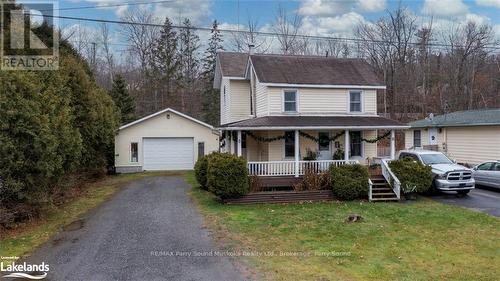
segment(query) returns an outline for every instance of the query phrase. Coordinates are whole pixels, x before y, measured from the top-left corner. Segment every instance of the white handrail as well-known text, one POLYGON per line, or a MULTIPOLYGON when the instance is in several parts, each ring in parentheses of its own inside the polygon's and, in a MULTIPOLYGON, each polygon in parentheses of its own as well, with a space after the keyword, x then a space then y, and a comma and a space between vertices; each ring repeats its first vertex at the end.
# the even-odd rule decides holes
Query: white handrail
POLYGON ((389 162, 393 160, 386 159, 382 159, 381 163, 382 173, 382 174, 386 180, 393 189, 393 190, 397 197, 397 199, 400 199, 400 182, 399 180, 394 174, 391 170, 389 166, 389 162))
POLYGON ((368 177, 369 191, 369 201, 372 201, 372 189, 373 183, 371 179, 369 178, 368 177))

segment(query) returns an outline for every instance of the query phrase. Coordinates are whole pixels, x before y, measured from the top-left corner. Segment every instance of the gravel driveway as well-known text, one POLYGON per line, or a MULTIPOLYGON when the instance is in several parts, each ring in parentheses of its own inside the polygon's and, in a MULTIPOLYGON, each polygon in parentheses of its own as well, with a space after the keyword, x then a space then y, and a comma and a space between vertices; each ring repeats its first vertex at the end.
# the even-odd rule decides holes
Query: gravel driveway
POLYGON ((182 177, 152 177, 134 182, 122 190, 109 201, 89 213, 81 220, 69 226, 61 233, 40 248, 29 258, 28 262, 44 262, 49 264, 50 270, 46 280, 230 280, 245 280, 227 256, 217 256, 216 248, 208 232, 202 225, 202 218, 186 193, 189 187, 182 177))

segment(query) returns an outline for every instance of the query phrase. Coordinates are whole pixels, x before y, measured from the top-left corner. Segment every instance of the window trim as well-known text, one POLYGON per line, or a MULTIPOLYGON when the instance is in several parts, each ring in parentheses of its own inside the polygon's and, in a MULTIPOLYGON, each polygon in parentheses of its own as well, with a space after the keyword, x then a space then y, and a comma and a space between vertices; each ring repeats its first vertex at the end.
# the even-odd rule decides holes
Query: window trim
POLYGON ((139 163, 139 147, 138 142, 130 142, 129 151, 129 159, 130 163, 139 163), (136 157, 136 161, 133 161, 133 156, 132 147, 134 143, 136 146, 136 153, 137 153, 136 157))
POLYGON ((347 100, 347 112, 355 114, 364 113, 364 95, 363 90, 350 90, 348 91, 347 100), (359 92, 360 96, 360 111, 351 111, 351 93, 353 93, 354 92, 359 92))
POLYGON ((299 111, 299 90, 297 89, 293 89, 287 88, 282 90, 282 98, 281 96, 282 102, 282 113, 287 114, 297 114, 299 111), (285 92, 295 92, 295 111, 286 111, 285 108, 285 92))
POLYGON ((420 130, 413 130, 413 147, 418 147, 422 147, 422 131, 420 130), (419 133, 419 144, 421 145, 417 146, 416 146, 415 141, 415 132, 418 131, 419 133))
POLYGON ((295 143, 295 131, 291 130, 285 130, 287 131, 283 131, 285 136, 285 138, 283 140, 283 146, 282 144, 283 152, 283 159, 295 159, 295 148, 296 150, 295 143), (293 141, 294 151, 294 155, 290 156, 286 156, 286 133, 289 132, 291 134, 293 134, 293 141))

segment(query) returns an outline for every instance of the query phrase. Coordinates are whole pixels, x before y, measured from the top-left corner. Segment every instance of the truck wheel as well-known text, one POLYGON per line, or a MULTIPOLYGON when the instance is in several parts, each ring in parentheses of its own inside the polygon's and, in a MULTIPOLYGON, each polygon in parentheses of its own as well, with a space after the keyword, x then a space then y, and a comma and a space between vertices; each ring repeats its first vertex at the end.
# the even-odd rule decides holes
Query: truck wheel
POLYGON ((464 195, 465 195, 469 193, 471 191, 469 190, 460 190, 456 192, 459 194, 464 195))

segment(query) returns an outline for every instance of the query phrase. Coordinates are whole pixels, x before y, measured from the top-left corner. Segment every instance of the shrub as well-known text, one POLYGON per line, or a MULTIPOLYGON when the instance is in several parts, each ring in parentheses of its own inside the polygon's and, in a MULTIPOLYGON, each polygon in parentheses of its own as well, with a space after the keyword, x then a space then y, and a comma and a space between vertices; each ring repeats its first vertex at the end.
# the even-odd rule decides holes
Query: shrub
POLYGON ((359 164, 352 165, 344 165, 336 167, 332 165, 330 168, 330 174, 331 184, 332 190, 336 197, 343 200, 351 200, 367 196, 368 192, 368 177, 369 179, 368 171, 366 167, 359 164))
POLYGON ((202 189, 207 190, 207 177, 208 159, 209 155, 202 156, 204 157, 199 158, 194 167, 195 176, 197 181, 202 189))
POLYGON ((248 173, 246 160, 244 158, 225 153, 215 153, 209 157, 208 161, 207 178, 207 186, 209 191, 222 199, 235 198, 245 195, 249 192, 248 173))
POLYGON ((294 185, 294 189, 295 191, 318 190, 324 190, 329 188, 330 184, 329 176, 329 172, 325 172, 317 173, 313 170, 307 168, 302 179, 298 184, 294 185))
POLYGON ((419 162, 417 162, 410 158, 402 158, 404 159, 391 161, 389 164, 390 168, 399 180, 401 184, 401 188, 404 193, 408 192, 415 191, 419 193, 425 192, 431 187, 433 178, 430 166, 426 166, 419 162))

